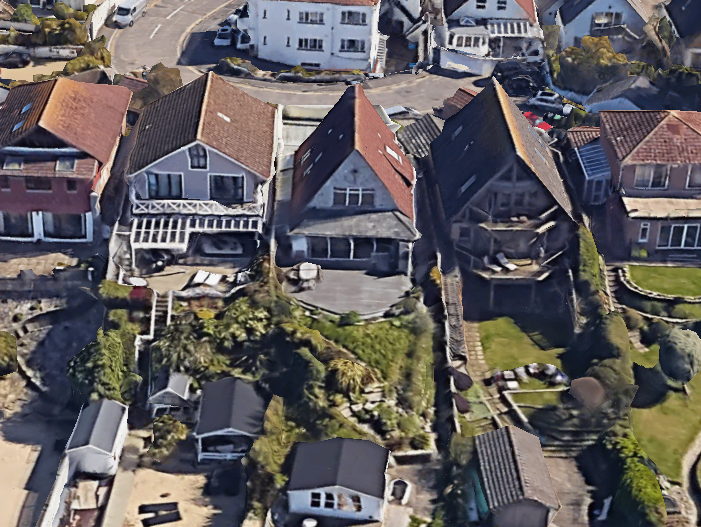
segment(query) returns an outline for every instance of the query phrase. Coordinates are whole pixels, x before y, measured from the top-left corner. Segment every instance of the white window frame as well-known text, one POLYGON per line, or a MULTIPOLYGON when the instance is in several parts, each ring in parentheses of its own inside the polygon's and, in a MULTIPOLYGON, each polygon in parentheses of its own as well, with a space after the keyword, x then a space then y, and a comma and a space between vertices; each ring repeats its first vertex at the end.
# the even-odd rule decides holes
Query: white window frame
POLYGON ((324 11, 299 11, 298 23, 303 24, 320 25, 324 25, 324 11))
POLYGON ((23 158, 18 156, 9 156, 5 158, 3 166, 3 170, 22 170, 24 167, 23 162, 23 158), (19 162, 19 168, 9 168, 8 165, 9 164, 14 161, 15 162, 19 162))
POLYGON ((657 249, 670 250, 693 250, 698 248, 699 244, 699 233, 701 230, 701 224, 661 224, 658 231, 658 236, 656 246, 657 249), (686 240, 686 236, 688 227, 697 227, 697 234, 695 242, 692 246, 689 247, 685 246, 686 240), (675 228, 683 228, 682 237, 682 245, 678 247, 671 246, 673 235, 675 228), (664 227, 670 227, 670 230, 668 242, 666 246, 660 246, 660 238, 661 232, 664 227))
POLYGON ((55 171, 58 172, 75 172, 76 164, 77 161, 75 157, 59 157, 56 162, 55 171), (72 161, 72 165, 71 168, 65 169, 60 169, 59 167, 61 162, 65 162, 66 161, 72 161))
POLYGON ((692 190, 701 189, 701 184, 698 185, 700 186, 690 186, 690 182, 692 171, 695 167, 698 171, 698 172, 701 177, 701 164, 690 164, 688 167, 687 177, 686 182, 686 187, 684 188, 692 190))
POLYGON ((507 8, 507 0, 497 0, 497 10, 506 10, 507 8))
POLYGON ((375 203, 376 194, 375 189, 358 187, 334 187, 333 192, 332 206, 337 207, 362 207, 363 195, 373 195, 373 207, 375 203), (333 205, 335 201, 335 195, 338 193, 345 193, 345 203, 342 205, 333 205), (350 205, 349 203, 351 194, 358 195, 359 198, 358 205, 350 205))
POLYGON ((201 171, 205 171, 209 170, 209 152, 205 146, 198 144, 194 144, 196 145, 192 145, 186 149, 188 160, 189 161, 188 166, 190 170, 201 171), (192 163, 192 158, 190 154, 190 149, 193 149, 202 148, 204 152, 205 160, 205 168, 193 168, 192 163))
POLYGON ((310 508, 317 508, 321 509, 322 508, 323 498, 323 493, 314 491, 316 492, 310 492, 310 508), (318 501, 319 505, 313 505, 314 501, 318 501), (318 496, 318 498, 315 497, 318 496))
POLYGON ((596 30, 600 30, 618 26, 623 24, 623 12, 607 11, 604 12, 595 12, 592 16, 591 27, 596 30), (609 24, 601 23, 597 23, 596 20, 599 17, 605 17, 609 16, 610 14, 611 21, 609 24), (620 19, 618 24, 616 24, 616 15, 620 15, 620 19))
POLYGON ((208 182, 209 200, 215 200, 223 198, 216 198, 212 197, 212 185, 214 177, 223 177, 240 178, 242 181, 241 188, 242 186, 242 198, 240 203, 246 203, 246 177, 242 174, 228 174, 208 173, 208 182))
POLYGON ((667 165, 637 165, 635 169, 634 180, 634 188, 642 190, 663 190, 668 189, 670 173, 670 167, 667 165), (662 167, 665 172, 665 183, 663 187, 653 187, 652 184, 654 180, 655 170, 658 167, 662 167), (645 176, 648 180, 644 187, 638 185, 638 176, 645 176), (646 174, 640 172, 642 172, 649 172, 646 174))
POLYGON ((358 11, 342 11, 341 22, 342 25, 350 25, 367 26, 367 13, 358 11), (354 22, 355 15, 358 15, 360 22, 354 22))
POLYGON ((339 51, 345 53, 366 53, 366 43, 364 39, 341 39, 341 46, 339 51), (350 50, 350 42, 355 42, 357 46, 350 50))
POLYGON ((298 50, 305 51, 323 51, 323 39, 315 38, 298 38, 298 50), (311 46, 312 42, 316 43, 316 47, 311 46))
POLYGON ((334 510, 337 506, 337 502, 335 494, 331 492, 326 491, 325 493, 324 491, 323 509, 330 510, 334 510), (327 503, 331 502, 331 507, 327 507, 327 503))
POLYGON ((9 240, 29 240, 35 238, 35 230, 33 218, 33 213, 26 213, 25 216, 27 220, 27 224, 29 232, 27 236, 22 237, 18 237, 3 233, 5 225, 4 218, 4 214, 10 211, 0 211, 0 239, 9 240))
POLYGON ((650 222, 642 222, 640 226, 639 236, 638 239, 638 243, 647 243, 649 239, 650 227, 650 222))
POLYGON ((82 240, 87 238, 87 222, 86 213, 76 214, 81 217, 81 235, 76 238, 54 238, 46 232, 50 229, 47 229, 45 225, 45 220, 50 220, 53 225, 53 213, 47 212, 41 212, 41 222, 43 235, 42 239, 47 240, 68 241, 73 240, 82 240))
POLYGON ((487 5, 487 0, 477 0, 476 3, 476 9, 486 9, 487 5))
POLYGON ((183 173, 169 172, 147 172, 146 176, 147 180, 147 194, 149 200, 163 200, 182 199, 184 196, 184 180, 183 173), (178 176, 180 179, 180 196, 176 197, 172 196, 164 197, 152 197, 150 191, 150 184, 149 180, 151 176, 159 177, 160 176, 178 176))

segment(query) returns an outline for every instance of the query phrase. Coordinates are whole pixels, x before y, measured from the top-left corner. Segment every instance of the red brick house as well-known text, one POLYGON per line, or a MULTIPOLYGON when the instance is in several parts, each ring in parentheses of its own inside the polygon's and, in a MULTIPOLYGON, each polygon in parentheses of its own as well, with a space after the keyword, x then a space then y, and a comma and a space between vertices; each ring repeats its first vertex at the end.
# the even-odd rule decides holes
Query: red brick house
POLYGON ((694 112, 668 111, 600 111, 602 145, 610 163, 613 193, 607 202, 605 226, 598 234, 605 235, 611 248, 618 248, 619 257, 649 258, 655 260, 680 260, 697 259, 701 251, 701 238, 699 234, 701 222, 701 123, 701 114, 694 112))
POLYGON ((0 110, 0 239, 12 241, 91 242, 95 225, 94 220, 99 213, 96 203, 110 175, 110 170, 121 135, 125 128, 125 118, 131 95, 127 88, 77 82, 63 78, 13 87, 0 110))

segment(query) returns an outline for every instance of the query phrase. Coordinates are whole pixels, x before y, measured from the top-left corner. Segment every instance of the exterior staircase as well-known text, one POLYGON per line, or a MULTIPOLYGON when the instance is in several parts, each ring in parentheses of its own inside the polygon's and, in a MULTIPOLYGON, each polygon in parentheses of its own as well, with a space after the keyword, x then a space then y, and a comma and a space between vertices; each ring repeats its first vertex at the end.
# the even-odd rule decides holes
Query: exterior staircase
POLYGON ((617 295, 617 291, 621 286, 620 281, 618 275, 618 268, 615 266, 606 266, 606 276, 607 286, 615 309, 620 312, 623 312, 624 307, 619 301, 617 295))
POLYGON ((379 38, 377 55, 376 64, 376 72, 383 72, 385 68, 386 64, 387 52, 387 44, 386 42, 389 37, 386 35, 379 34, 379 38))
POLYGON ((154 334, 153 340, 156 341, 160 339, 163 335, 167 326, 168 302, 168 294, 162 294, 157 296, 155 309, 154 334))

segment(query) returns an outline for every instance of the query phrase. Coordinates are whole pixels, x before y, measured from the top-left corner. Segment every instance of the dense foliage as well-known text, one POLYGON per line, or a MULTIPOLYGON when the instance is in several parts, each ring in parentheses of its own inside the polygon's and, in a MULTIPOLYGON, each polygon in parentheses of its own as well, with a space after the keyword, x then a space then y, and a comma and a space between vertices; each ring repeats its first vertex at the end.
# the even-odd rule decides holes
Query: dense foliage
POLYGON ((152 459, 158 462, 164 461, 175 449, 178 443, 186 439, 188 434, 188 427, 169 415, 164 415, 154 420, 153 425, 153 442, 148 452, 148 456, 152 459))
POLYGON ((673 380, 684 384, 689 383, 698 372, 701 367, 701 338, 693 331, 674 328, 660 340, 659 365, 666 376, 673 380))
POLYGON ((8 332, 0 331, 0 377, 17 371, 17 344, 16 337, 8 332))
POLYGON ((591 232, 583 226, 579 226, 578 234, 579 256, 577 264, 577 270, 576 274, 578 291, 583 301, 585 309, 593 314, 597 313, 602 315, 607 312, 606 303, 603 294, 605 287, 603 281, 598 252, 591 232))

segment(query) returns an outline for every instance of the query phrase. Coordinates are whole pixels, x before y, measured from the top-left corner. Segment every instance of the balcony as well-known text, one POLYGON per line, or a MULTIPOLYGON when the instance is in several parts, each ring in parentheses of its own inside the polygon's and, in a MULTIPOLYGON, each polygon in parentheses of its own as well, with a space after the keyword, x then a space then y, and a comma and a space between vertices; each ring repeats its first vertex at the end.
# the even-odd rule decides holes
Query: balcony
POLYGON ((134 214, 172 214, 214 216, 261 216, 263 213, 262 199, 257 199, 256 201, 248 203, 228 205, 224 205, 215 201, 206 200, 134 200, 132 209, 134 214))

